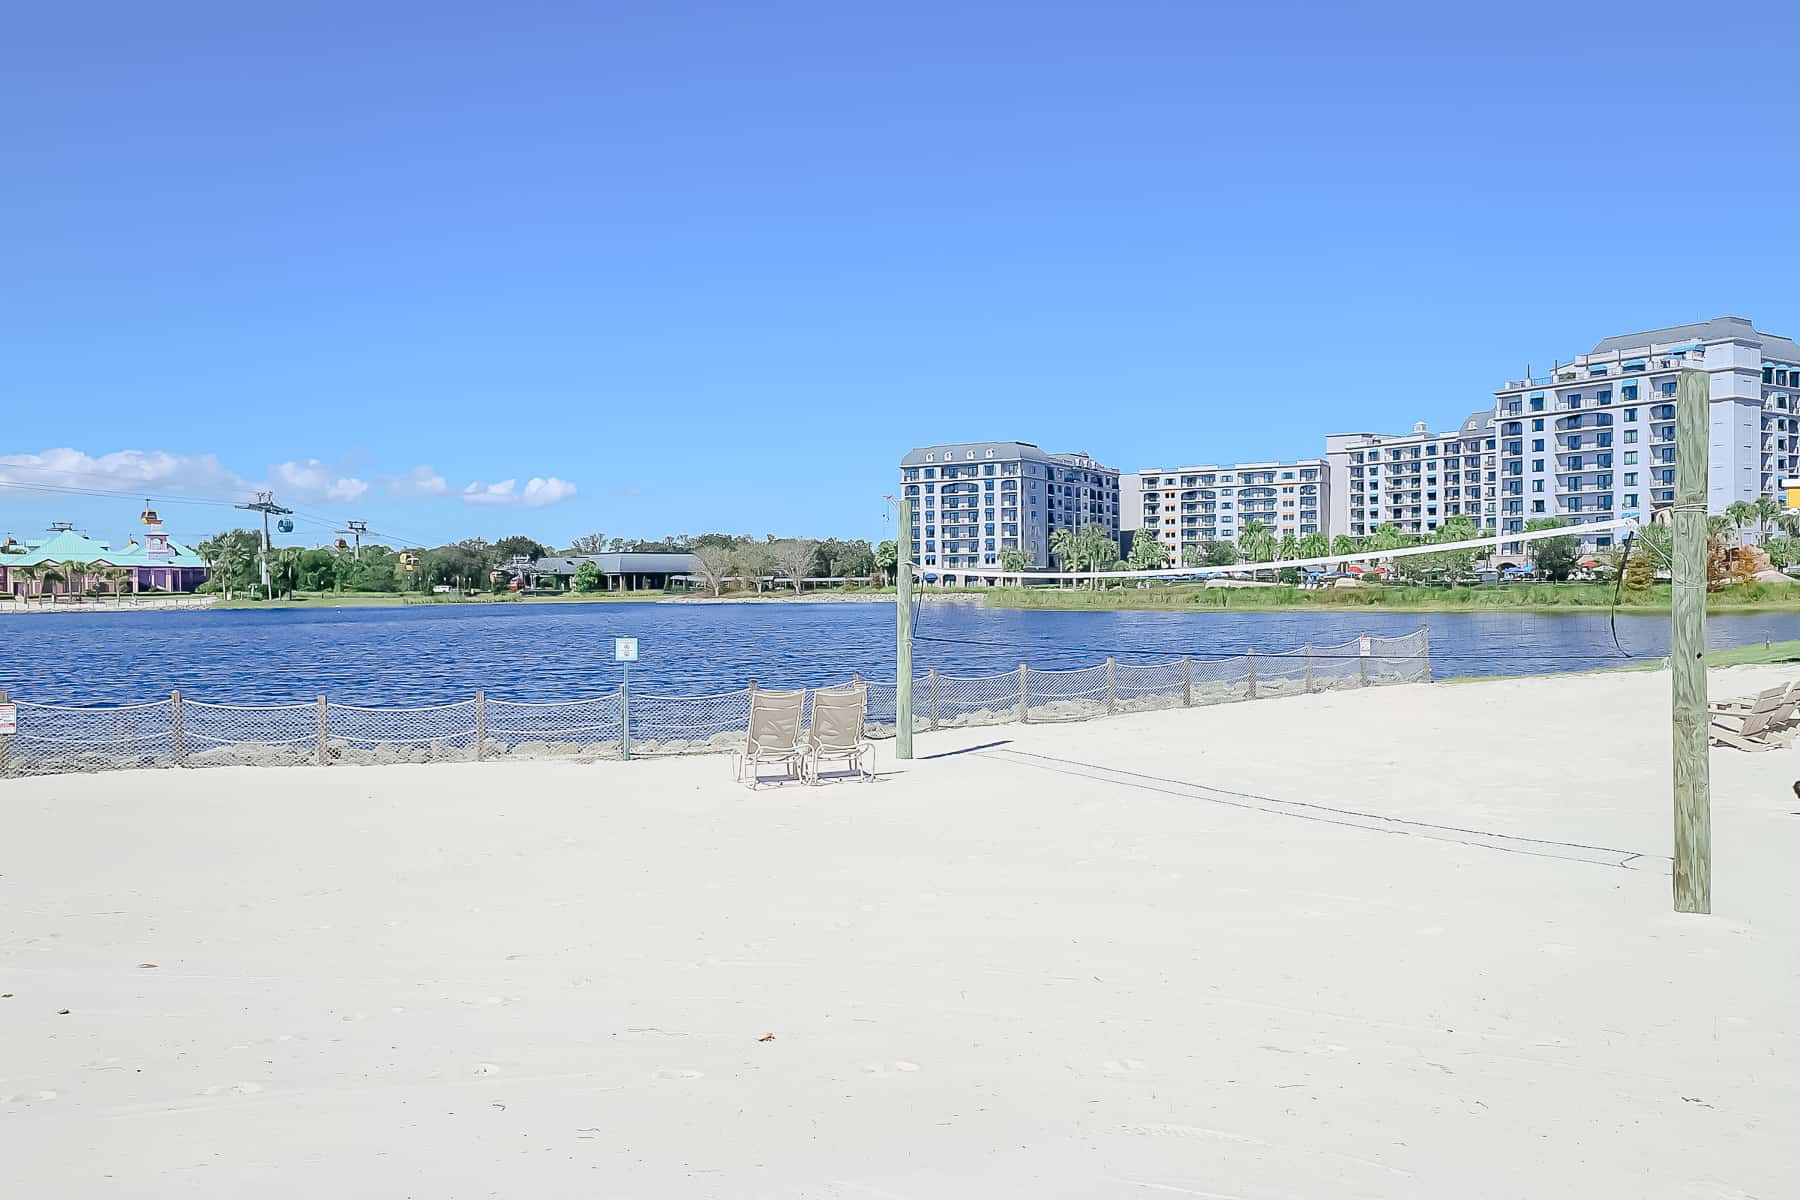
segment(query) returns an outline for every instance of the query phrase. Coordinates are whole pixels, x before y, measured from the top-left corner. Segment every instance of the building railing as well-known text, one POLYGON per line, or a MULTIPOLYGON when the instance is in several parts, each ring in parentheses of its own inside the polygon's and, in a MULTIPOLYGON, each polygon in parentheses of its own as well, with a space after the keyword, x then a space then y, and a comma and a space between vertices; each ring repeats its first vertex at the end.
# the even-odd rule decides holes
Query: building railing
MULTIPOLYGON (((582 699, 537 702, 507 701, 477 693, 468 699, 433 705, 382 708, 344 704, 323 697, 276 705, 218 704, 181 696, 128 705, 86 707, 17 701, 14 733, 0 735, 0 776, 24 776, 125 769, 426 763, 506 759, 583 761, 724 752, 742 748, 754 686, 710 695, 663 696, 613 691, 582 699)), ((963 676, 931 670, 914 678, 914 731, 1003 724, 1069 722, 1164 708, 1192 707, 1326 691, 1430 681, 1429 633, 1422 629, 1399 637, 1363 636, 1343 644, 1214 659, 1183 657, 1146 665, 1108 661, 1076 670, 1020 667, 996 674, 963 676)), ((854 679, 815 690, 867 687, 869 736, 893 737, 896 724, 897 683, 854 679)))

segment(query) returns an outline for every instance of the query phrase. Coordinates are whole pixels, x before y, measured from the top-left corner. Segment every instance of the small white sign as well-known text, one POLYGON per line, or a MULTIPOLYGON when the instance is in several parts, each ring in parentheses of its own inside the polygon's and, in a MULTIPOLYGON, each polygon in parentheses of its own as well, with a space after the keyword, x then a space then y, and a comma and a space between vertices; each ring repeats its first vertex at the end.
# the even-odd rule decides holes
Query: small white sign
POLYGON ((17 706, 13 703, 0 704, 0 735, 8 735, 15 734, 17 730, 17 706))
POLYGON ((1371 644, 1371 639, 1369 635, 1362 635, 1360 639, 1360 657, 1367 657, 1371 656, 1372 647, 1371 644))
POLYGON ((638 661, 638 638, 615 638, 615 661, 625 663, 638 661))

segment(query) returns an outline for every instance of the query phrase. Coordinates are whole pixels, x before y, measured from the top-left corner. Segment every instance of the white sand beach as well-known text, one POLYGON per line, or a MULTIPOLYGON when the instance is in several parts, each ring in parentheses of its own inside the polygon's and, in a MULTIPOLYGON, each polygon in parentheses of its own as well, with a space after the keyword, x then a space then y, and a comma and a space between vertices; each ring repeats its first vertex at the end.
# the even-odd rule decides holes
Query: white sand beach
MULTIPOLYGON (((539 763, 131 772, 5 782, 0 890, 0 1190, 9 1196, 74 1197, 1003 1197, 1786 1197, 1800 1189, 1800 750, 1714 753, 1714 916, 1671 913, 1668 676, 1646 672, 1370 689, 1052 726, 1009 726, 921 735, 910 765, 880 746, 878 782, 743 789, 722 757, 586 765, 539 763)), ((1714 672, 1714 695, 1738 695, 1796 673, 1791 667, 1714 672)))

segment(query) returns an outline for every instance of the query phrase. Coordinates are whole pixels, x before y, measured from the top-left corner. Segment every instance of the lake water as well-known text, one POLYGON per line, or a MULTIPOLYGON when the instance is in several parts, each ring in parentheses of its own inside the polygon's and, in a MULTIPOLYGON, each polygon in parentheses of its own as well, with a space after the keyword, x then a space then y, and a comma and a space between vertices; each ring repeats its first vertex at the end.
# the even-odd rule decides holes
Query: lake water
MULTIPOLYGON (((177 688, 193 699, 241 703, 286 702, 324 693, 346 704, 420 704, 466 698, 479 688, 502 699, 542 700, 590 695, 617 687, 621 674, 612 659, 614 637, 637 636, 642 659, 633 669, 634 688, 662 694, 701 694, 738 688, 752 679, 771 687, 826 684, 852 675, 893 678, 894 613, 891 604, 600 604, 19 615, 2 623, 8 644, 0 680, 16 699, 85 705, 157 699, 177 688)), ((1212 657, 1344 642, 1364 633, 1395 635, 1430 628, 1434 675, 1517 674, 1599 667, 1619 662, 1604 615, 1479 614, 1062 612, 990 610, 975 604, 934 602, 919 606, 914 664, 963 675, 1007 670, 1023 661, 1045 668, 1086 666, 1115 655, 1121 662, 1150 663, 1182 656, 1212 657)), ((1714 648, 1800 637, 1800 613, 1716 617, 1708 622, 1714 648)), ((1661 655, 1667 650, 1667 617, 1620 616, 1618 637, 1629 654, 1661 655)))

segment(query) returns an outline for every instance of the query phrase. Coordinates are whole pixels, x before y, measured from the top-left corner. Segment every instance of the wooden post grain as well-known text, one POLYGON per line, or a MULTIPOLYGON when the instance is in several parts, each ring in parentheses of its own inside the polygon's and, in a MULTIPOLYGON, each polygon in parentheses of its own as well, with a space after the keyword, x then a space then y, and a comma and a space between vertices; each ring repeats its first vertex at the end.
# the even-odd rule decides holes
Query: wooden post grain
POLYGON ((934 666, 929 671, 929 728, 935 732, 939 727, 939 707, 940 685, 938 668, 934 666))
POLYGON ((317 698, 317 765, 322 767, 328 765, 328 738, 327 703, 325 695, 321 694, 317 698))
POLYGON ((1023 723, 1028 723, 1028 682, 1027 667, 1025 663, 1020 663, 1018 670, 1018 722, 1023 723))
POLYGON ((1116 711, 1116 691, 1115 662, 1114 658, 1110 657, 1106 661, 1105 667, 1106 689, 1106 712, 1110 715, 1116 711))
POLYGON ((1252 700, 1257 699, 1257 657, 1254 647, 1247 649, 1246 659, 1247 665, 1247 691, 1246 698, 1252 700))
POLYGON ((1309 694, 1313 691, 1313 663, 1312 646, 1309 641, 1304 647, 1304 691, 1309 694))
POLYGON ((1676 404, 1676 486, 1673 516, 1670 661, 1672 702, 1674 827, 1673 901, 1677 912, 1710 913, 1710 797, 1705 639, 1707 530, 1706 487, 1709 465, 1709 427, 1710 375, 1704 371, 1682 370, 1679 377, 1676 404))
POLYGON ((1183 707, 1192 707, 1192 657, 1188 655, 1183 655, 1183 674, 1182 701, 1183 707))

